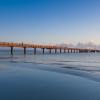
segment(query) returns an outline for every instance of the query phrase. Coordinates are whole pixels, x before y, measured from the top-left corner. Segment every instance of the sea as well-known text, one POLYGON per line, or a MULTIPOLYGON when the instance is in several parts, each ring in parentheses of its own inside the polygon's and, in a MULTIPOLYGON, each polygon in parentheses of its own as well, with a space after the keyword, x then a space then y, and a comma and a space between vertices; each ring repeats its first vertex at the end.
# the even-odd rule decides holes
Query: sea
POLYGON ((51 55, 46 50, 44 54, 42 54, 42 50, 38 51, 36 55, 34 55, 33 50, 27 50, 27 51, 26 55, 23 54, 23 50, 14 50, 14 54, 10 56, 10 50, 0 50, 0 100, 100 100, 100 53, 59 53, 59 50, 56 54, 52 51, 51 55))

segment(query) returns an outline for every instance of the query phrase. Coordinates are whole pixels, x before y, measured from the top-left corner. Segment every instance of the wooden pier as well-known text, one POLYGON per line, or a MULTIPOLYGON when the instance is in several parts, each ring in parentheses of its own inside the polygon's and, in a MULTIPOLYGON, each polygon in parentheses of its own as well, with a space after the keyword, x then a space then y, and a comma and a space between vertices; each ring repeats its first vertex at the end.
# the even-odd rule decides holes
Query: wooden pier
POLYGON ((10 51, 12 56, 13 54, 14 48, 17 48, 15 47, 19 48, 23 48, 23 51, 25 55, 26 53, 26 49, 29 48, 33 48, 34 50, 34 54, 38 53, 37 52, 37 48, 40 48, 41 49, 43 54, 45 53, 45 49, 48 49, 50 54, 51 54, 51 53, 54 48, 55 53, 57 53, 58 49, 60 53, 67 53, 65 52, 70 53, 82 53, 95 52, 100 52, 100 50, 94 49, 87 49, 83 48, 85 49, 81 48, 71 48, 59 46, 53 45, 45 45, 31 44, 17 43, 4 42, 0 42, 0 47, 10 47, 10 51))

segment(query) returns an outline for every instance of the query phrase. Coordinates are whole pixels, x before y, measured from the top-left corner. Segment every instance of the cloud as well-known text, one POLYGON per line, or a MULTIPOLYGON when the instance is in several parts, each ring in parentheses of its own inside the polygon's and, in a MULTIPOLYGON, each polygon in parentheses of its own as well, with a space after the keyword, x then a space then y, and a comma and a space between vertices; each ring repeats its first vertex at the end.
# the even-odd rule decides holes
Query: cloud
POLYGON ((59 46, 66 47, 70 47, 74 48, 74 47, 78 48, 82 48, 93 49, 100 49, 100 45, 97 45, 92 42, 84 43, 80 42, 75 45, 71 44, 64 44, 66 43, 59 44, 59 46))

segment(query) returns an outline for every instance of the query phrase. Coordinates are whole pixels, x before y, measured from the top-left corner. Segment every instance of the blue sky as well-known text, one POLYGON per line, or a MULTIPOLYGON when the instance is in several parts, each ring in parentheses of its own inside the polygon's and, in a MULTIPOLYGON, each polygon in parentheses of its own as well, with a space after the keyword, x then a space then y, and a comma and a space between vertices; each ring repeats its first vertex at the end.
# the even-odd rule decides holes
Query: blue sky
POLYGON ((54 44, 59 43, 71 43, 75 44, 79 42, 83 42, 84 43, 92 41, 93 42, 97 44, 99 44, 100 42, 100 0, 0 0, 0 41, 19 42, 23 42, 44 43, 48 44, 51 43, 51 44, 54 43, 54 44))

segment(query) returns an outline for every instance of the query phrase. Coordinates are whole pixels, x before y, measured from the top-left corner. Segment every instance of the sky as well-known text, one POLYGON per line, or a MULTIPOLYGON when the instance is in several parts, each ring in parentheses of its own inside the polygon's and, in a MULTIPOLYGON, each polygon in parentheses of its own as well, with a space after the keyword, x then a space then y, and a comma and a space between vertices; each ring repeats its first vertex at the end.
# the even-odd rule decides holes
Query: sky
POLYGON ((85 43, 90 42, 92 42, 96 44, 100 44, 100 0, 0 0, 0 41, 13 42, 18 42, 33 43, 46 44, 50 44, 69 43, 76 44, 79 42, 85 43))

